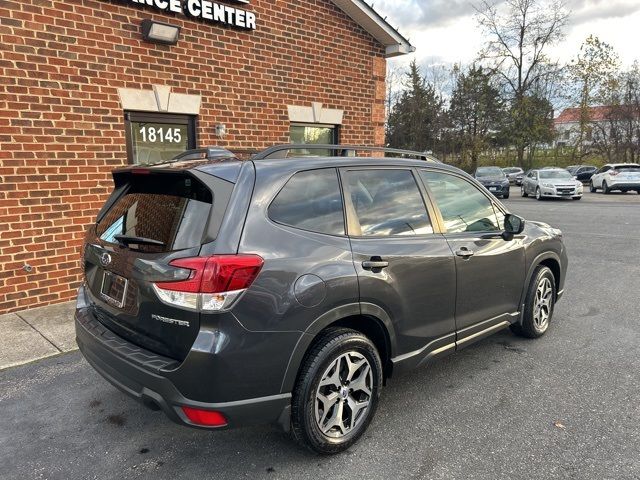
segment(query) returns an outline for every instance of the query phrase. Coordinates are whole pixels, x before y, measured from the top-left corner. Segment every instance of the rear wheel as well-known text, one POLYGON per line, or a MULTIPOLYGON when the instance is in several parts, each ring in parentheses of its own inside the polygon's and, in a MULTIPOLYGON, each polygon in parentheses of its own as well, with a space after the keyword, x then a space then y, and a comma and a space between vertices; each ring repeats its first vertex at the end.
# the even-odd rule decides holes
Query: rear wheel
POLYGON ((611 191, 608 186, 606 182, 607 181, 603 181, 602 188, 603 193, 606 194, 610 194, 611 191))
POLYGON ((514 333, 527 338, 537 338, 545 334, 552 319, 555 305, 556 293, 555 279, 552 272, 548 267, 541 265, 535 271, 528 289, 522 321, 522 323, 512 325, 511 328, 514 333))
POLYGON ((503 199, 508 199, 510 195, 508 192, 507 194, 505 194, 503 195, 503 199))
POLYGON ((521 186, 521 197, 525 197, 524 198, 528 197, 528 194, 525 189, 524 186, 521 186))
POLYGON ((591 182, 590 180, 589 188, 591 193, 595 193, 597 190, 594 185, 592 180, 591 182))
POLYGON ((292 435, 297 442, 320 454, 334 454, 348 449, 362 436, 375 414, 382 384, 382 365, 378 351, 370 339, 358 332, 346 329, 329 329, 320 338, 304 360, 293 394, 291 416, 292 435))

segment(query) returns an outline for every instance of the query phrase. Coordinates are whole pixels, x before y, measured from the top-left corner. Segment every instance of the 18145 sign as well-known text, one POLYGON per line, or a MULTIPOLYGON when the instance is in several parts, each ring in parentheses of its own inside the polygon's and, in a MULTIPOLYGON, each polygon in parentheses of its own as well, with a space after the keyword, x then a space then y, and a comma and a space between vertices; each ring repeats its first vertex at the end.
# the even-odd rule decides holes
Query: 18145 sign
MULTIPOLYGON (((183 14, 189 17, 199 19, 213 23, 252 30, 256 30, 256 17, 255 13, 239 8, 221 4, 208 0, 119 0, 125 3, 150 7, 161 11, 173 13, 183 14)), ((250 0, 233 0, 237 3, 248 4, 250 0)))

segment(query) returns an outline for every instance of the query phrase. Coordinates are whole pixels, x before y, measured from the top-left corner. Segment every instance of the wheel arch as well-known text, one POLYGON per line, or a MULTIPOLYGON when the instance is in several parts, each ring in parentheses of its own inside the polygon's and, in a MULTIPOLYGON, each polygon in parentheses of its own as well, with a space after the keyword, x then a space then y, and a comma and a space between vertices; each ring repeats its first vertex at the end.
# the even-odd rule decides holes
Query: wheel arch
POLYGON ((556 294, 556 301, 558 297, 558 292, 562 283, 562 273, 560 257, 554 252, 546 252, 539 255, 532 261, 527 274, 526 280, 524 284, 520 302, 520 308, 521 312, 519 322, 521 322, 524 309, 524 304, 529 286, 532 280, 534 274, 537 268, 542 265, 547 267, 553 272, 556 294))
POLYGON ((396 349, 396 342, 395 331, 390 318, 386 312, 376 305, 364 303, 356 303, 339 307, 326 313, 314 321, 301 336, 292 353, 282 383, 281 392, 289 392, 293 390, 296 381, 305 356, 323 332, 330 328, 342 327, 358 331, 367 336, 374 344, 379 351, 383 367, 383 376, 385 380, 391 376, 392 370, 392 359, 396 349))

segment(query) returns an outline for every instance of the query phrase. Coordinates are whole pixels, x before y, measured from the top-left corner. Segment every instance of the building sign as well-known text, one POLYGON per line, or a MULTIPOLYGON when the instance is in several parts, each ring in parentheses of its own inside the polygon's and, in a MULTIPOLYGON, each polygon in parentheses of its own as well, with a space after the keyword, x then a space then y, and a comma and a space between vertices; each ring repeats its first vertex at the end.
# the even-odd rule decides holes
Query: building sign
MULTIPOLYGON (((256 30, 256 14, 243 9, 206 0, 120 0, 121 2, 134 5, 145 6, 164 12, 171 13, 183 14, 191 18, 202 20, 212 23, 251 30, 256 30)), ((250 0, 233 0, 237 3, 248 4, 250 0)))

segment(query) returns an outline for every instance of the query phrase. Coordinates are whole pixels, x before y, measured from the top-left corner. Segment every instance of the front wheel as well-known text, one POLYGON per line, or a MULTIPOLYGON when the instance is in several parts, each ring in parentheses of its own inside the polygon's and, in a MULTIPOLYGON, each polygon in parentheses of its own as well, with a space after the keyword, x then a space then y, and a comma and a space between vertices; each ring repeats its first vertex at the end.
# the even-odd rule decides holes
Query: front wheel
POLYGON ((361 333, 347 329, 328 329, 318 340, 304 360, 292 397, 291 418, 292 436, 298 442, 311 450, 321 454, 336 454, 349 448, 362 436, 374 416, 378 403, 382 381, 382 363, 378 352, 371 340, 361 333))
POLYGON ((572 197, 572 198, 574 201, 578 201, 582 199, 582 197, 580 196, 578 197, 572 197))
POLYGON ((538 187, 537 187, 535 192, 535 196, 536 200, 541 201, 543 199, 540 188, 538 187))
POLYGON ((535 271, 527 292, 522 322, 511 326, 512 331, 521 336, 528 338, 537 338, 545 334, 552 319, 554 311, 556 295, 556 290, 555 279, 552 272, 548 267, 541 265, 535 271))

